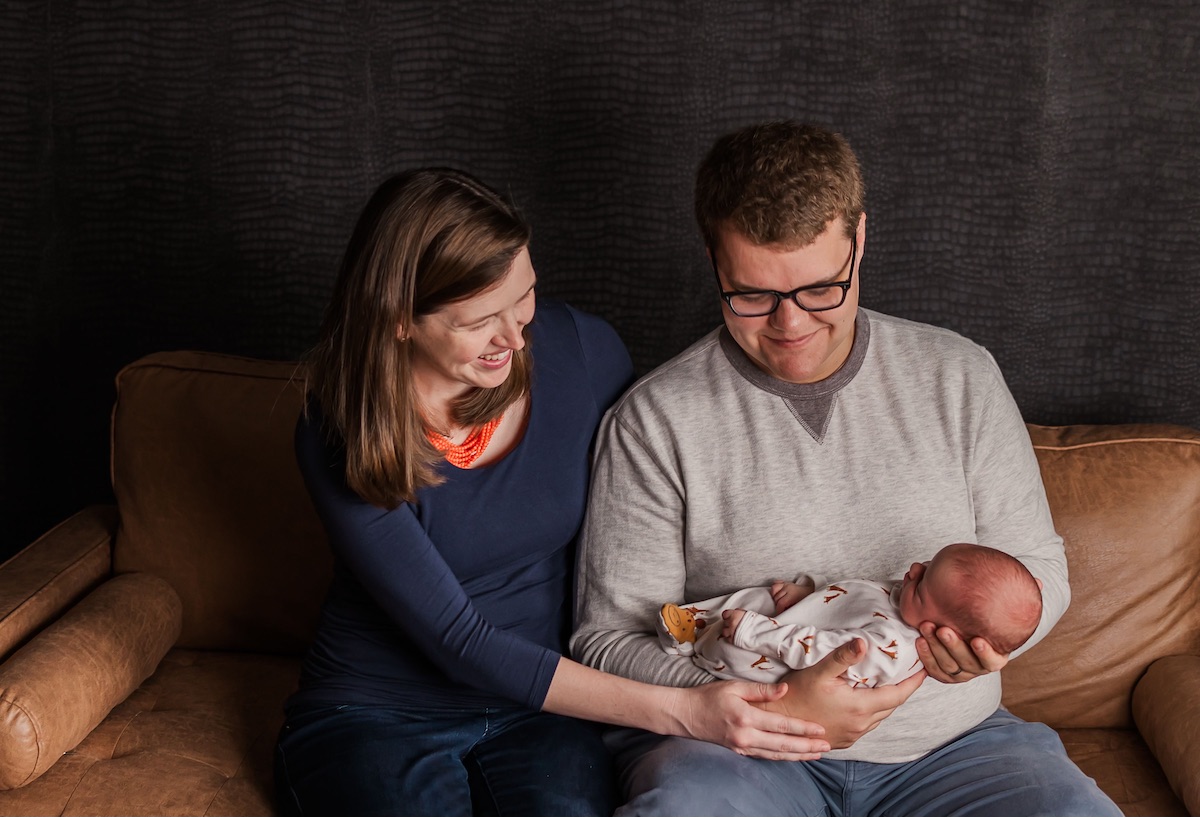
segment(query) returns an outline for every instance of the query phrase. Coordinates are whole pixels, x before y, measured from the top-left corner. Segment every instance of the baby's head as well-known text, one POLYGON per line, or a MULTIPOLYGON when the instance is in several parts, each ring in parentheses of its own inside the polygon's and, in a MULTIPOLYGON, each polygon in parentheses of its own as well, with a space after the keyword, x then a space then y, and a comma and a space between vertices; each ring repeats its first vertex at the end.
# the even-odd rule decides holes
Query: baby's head
POLYGON ((1000 653, 1010 653, 1026 641, 1033 633, 1040 621, 1042 606, 1040 585, 1020 561, 1003 552, 983 546, 968 544, 952 544, 941 549, 930 562, 913 564, 904 578, 899 604, 902 620, 914 627, 925 621, 952 628, 966 640, 976 637, 983 637, 1000 653))

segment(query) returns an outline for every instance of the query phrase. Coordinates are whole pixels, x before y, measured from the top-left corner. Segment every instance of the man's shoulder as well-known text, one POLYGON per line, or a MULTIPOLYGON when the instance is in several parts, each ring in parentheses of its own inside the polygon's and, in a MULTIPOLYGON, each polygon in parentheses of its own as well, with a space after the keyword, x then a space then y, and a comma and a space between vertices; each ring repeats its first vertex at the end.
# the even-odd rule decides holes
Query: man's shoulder
POLYGON ((627 391, 616 407, 618 411, 632 411, 664 401, 671 402, 691 394, 711 391, 714 381, 720 382, 716 371, 726 364, 719 342, 720 327, 703 336, 687 348, 638 379, 627 391))
POLYGON ((996 370, 996 364, 993 357, 983 345, 949 328, 864 309, 869 318, 871 326, 871 349, 878 354, 889 357, 902 356, 919 358, 925 367, 940 365, 947 366, 984 367, 989 370, 996 370))
POLYGON ((878 332, 891 340, 932 343, 954 348, 968 348, 983 349, 981 345, 975 341, 950 328, 866 309, 864 309, 870 320, 873 340, 878 332))

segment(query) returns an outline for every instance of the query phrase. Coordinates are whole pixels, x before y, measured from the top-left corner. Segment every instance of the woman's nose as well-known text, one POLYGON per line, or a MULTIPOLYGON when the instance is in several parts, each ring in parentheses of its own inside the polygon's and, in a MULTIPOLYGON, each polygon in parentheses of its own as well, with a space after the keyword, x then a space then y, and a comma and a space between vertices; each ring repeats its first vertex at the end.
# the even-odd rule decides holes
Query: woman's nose
POLYGON ((519 315, 511 313, 502 319, 501 329, 496 338, 497 344, 516 350, 522 349, 525 344, 522 332, 523 328, 528 321, 522 321, 519 315))

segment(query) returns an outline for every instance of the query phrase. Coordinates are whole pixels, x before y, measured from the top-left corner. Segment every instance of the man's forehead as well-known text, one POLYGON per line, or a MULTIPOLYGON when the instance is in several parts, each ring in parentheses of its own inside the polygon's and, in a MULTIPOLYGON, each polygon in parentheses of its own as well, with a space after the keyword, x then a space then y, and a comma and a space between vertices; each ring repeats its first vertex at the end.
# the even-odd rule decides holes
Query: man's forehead
POLYGON ((791 225, 791 229, 767 233, 750 225, 738 224, 728 220, 716 230, 718 241, 737 240, 759 247, 778 252, 789 252, 806 248, 814 244, 824 236, 831 233, 848 236, 851 234, 842 215, 837 214, 825 222, 823 227, 819 230, 812 226, 800 224, 791 225))

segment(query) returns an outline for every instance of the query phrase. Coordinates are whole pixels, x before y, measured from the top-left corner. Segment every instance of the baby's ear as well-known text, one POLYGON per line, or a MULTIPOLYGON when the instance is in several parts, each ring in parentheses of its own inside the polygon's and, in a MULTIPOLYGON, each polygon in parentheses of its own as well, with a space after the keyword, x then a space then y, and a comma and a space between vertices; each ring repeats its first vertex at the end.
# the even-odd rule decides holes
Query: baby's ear
POLYGON ((1044 590, 1044 586, 1043 581, 1035 577, 1035 580, 1040 591, 1044 590))

